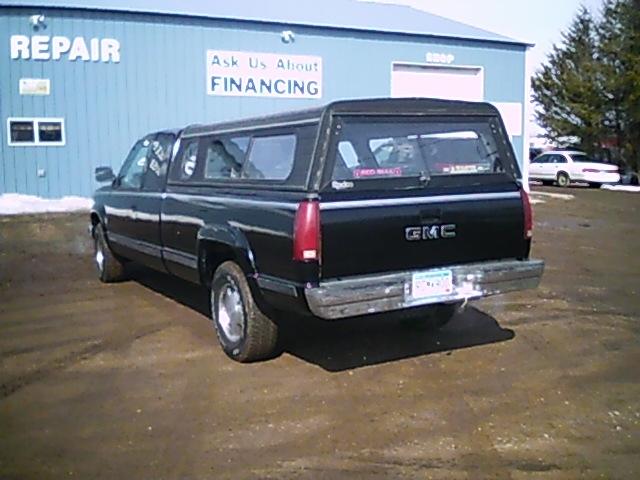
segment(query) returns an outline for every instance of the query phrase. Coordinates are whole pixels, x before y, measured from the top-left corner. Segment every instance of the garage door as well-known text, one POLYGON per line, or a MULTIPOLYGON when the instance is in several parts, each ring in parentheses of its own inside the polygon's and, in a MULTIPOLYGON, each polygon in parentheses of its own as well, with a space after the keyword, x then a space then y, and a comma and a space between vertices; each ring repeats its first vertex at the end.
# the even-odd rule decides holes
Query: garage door
MULTIPOLYGON (((392 68, 391 89, 391 97, 423 97, 470 101, 484 101, 484 70, 479 67, 464 67, 412 64, 394 63, 392 68)), ((522 126, 523 108, 521 103, 511 102, 491 102, 499 110, 506 126, 508 134, 512 137, 522 135, 522 126)))
POLYGON ((484 97, 484 76, 482 68, 468 67, 459 67, 405 64, 393 64, 391 84, 391 97, 424 97, 471 101, 482 101, 484 97))

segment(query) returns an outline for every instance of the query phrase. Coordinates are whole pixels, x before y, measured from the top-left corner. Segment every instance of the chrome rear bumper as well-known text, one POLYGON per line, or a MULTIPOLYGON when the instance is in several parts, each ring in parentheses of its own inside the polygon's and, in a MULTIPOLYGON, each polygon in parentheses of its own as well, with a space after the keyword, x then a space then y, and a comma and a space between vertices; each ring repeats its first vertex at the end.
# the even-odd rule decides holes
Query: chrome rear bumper
POLYGON ((402 309, 410 307, 475 299, 487 296, 521 290, 535 288, 539 285, 544 267, 544 262, 539 260, 517 261, 513 260, 450 266, 428 270, 407 271, 388 274, 354 277, 321 282, 319 286, 305 289, 305 294, 311 313, 327 320, 402 309), (452 273, 453 290, 450 294, 418 299, 411 298, 410 291, 413 273, 440 272, 448 269, 452 273))

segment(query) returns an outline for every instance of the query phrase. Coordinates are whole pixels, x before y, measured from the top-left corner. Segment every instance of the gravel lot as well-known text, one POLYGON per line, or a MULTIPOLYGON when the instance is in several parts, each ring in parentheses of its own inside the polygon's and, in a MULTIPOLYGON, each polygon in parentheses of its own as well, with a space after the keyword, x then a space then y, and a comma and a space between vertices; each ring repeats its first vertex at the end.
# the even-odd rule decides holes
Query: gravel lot
POLYGON ((86 235, 86 215, 0 217, 0 479, 95 478, 133 479, 354 478, 515 479, 640 478, 640 194, 580 189, 541 188, 537 191, 575 195, 573 199, 537 195, 534 256, 548 262, 541 288, 478 302, 440 332, 431 333, 383 319, 375 322, 304 323, 286 322, 287 351, 275 360, 246 366, 229 361, 219 348, 208 316, 206 294, 194 286, 141 268, 133 271, 133 281, 107 286, 96 281, 90 256, 91 245, 86 235))

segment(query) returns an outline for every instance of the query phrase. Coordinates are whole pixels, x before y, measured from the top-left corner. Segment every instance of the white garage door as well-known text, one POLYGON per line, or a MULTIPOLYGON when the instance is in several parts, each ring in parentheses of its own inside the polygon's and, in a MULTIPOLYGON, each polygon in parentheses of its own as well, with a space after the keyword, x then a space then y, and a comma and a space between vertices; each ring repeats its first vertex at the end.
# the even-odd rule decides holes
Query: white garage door
POLYGON ((482 68, 441 66, 406 64, 393 64, 391 84, 391 97, 424 97, 471 101, 484 101, 484 76, 482 68))
MULTIPOLYGON (((484 101, 484 70, 479 67, 465 67, 430 65, 394 63, 392 68, 391 97, 423 97, 470 101, 484 101)), ((522 104, 513 102, 492 102, 499 110, 510 136, 522 136, 522 104)))

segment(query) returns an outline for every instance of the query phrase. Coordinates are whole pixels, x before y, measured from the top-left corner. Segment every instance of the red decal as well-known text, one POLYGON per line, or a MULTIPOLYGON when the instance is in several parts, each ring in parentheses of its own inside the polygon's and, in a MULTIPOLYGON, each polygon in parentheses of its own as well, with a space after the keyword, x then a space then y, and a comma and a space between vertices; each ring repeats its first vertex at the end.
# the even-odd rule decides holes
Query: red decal
POLYGON ((355 178, 359 178, 377 176, 402 176, 402 171, 401 167, 396 167, 394 168, 379 168, 375 169, 371 168, 370 169, 362 168, 355 169, 353 173, 355 178))

